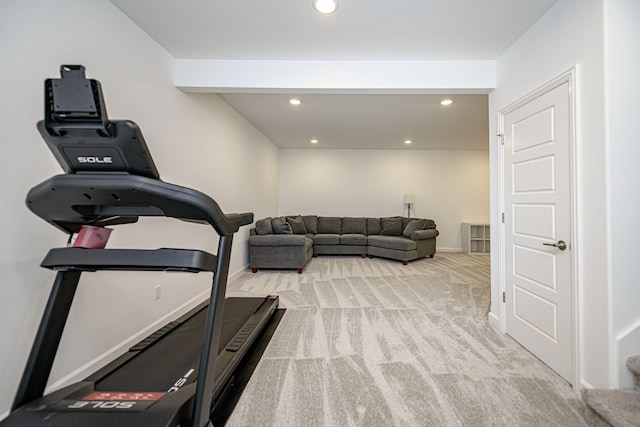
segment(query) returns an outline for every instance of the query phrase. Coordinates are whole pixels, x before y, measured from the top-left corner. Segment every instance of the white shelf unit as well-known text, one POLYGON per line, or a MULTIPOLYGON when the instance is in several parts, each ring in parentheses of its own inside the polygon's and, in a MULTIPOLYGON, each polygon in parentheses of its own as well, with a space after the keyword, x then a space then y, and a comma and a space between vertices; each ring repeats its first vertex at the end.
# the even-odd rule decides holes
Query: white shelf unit
POLYGON ((462 223, 462 252, 469 254, 490 254, 490 226, 486 224, 462 223))

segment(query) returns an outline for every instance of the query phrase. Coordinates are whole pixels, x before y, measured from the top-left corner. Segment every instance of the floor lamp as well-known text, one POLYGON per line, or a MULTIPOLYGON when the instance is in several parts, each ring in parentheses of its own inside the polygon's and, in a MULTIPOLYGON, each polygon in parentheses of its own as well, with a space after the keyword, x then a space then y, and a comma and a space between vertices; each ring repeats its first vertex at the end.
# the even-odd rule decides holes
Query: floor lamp
POLYGON ((408 209, 408 213, 407 217, 411 217, 410 212, 412 203, 413 204, 415 204, 415 199, 413 194, 411 193, 405 193, 403 199, 403 203, 407 205, 408 209))

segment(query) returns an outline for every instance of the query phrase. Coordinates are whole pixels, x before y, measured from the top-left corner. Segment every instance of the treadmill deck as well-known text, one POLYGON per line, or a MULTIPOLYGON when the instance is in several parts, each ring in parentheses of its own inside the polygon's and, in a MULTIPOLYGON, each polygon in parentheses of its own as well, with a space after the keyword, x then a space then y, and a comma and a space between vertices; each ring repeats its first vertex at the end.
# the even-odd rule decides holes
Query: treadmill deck
MULTIPOLYGON (((2 422, 3 427, 31 425, 52 426, 89 425, 95 426, 110 425, 183 425, 189 418, 196 383, 204 326, 208 305, 202 304, 177 320, 178 325, 153 343, 138 351, 130 351, 83 381, 54 392, 22 407, 2 422), (176 412, 176 407, 183 408, 176 412)), ((278 297, 269 296, 264 298, 229 298, 225 300, 223 324, 215 370, 216 379, 212 399, 212 410, 216 405, 226 387, 233 382, 233 372, 270 321, 278 306, 278 297)))
MULTIPOLYGON (((96 382, 95 391, 144 392, 166 392, 190 371, 186 384, 194 381, 197 377, 199 360, 202 348, 204 327, 208 305, 195 309, 183 317, 189 317, 143 351, 137 354, 116 370, 101 378, 90 377, 96 382)), ((251 326, 252 316, 268 301, 264 298, 229 298, 225 300, 222 329, 218 351, 218 360, 224 354, 225 348, 247 323, 251 326)), ((216 378, 223 367, 216 363, 216 378)))

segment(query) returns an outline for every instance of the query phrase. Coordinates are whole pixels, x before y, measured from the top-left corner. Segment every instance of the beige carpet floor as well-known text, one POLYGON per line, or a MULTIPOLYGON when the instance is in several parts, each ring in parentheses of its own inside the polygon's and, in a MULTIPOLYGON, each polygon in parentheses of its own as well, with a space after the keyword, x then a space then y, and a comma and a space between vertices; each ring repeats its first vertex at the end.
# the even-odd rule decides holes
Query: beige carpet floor
POLYGON ((279 295, 286 312, 227 425, 234 426, 586 426, 584 405, 567 383, 509 337, 493 329, 486 321, 490 303, 489 257, 442 252, 433 259, 415 260, 405 267, 399 262, 376 258, 364 259, 357 256, 324 256, 312 260, 301 274, 284 270, 262 270, 255 274, 243 273, 229 284, 227 296, 279 295))

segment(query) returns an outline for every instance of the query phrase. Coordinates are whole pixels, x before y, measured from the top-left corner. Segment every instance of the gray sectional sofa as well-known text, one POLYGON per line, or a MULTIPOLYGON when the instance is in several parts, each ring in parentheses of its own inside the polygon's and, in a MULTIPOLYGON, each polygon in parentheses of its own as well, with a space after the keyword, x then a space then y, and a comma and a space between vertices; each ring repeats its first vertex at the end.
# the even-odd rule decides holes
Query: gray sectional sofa
POLYGON ((254 273, 260 268, 297 269, 299 274, 313 256, 332 254, 346 255, 377 256, 401 261, 406 265, 409 261, 424 257, 433 257, 436 250, 436 238, 439 233, 433 220, 425 219, 397 217, 374 218, 356 217, 327 217, 311 215, 300 215, 272 218, 265 218, 257 221, 254 228, 250 230, 249 244, 250 266, 254 273))

